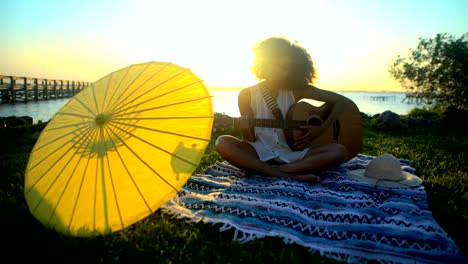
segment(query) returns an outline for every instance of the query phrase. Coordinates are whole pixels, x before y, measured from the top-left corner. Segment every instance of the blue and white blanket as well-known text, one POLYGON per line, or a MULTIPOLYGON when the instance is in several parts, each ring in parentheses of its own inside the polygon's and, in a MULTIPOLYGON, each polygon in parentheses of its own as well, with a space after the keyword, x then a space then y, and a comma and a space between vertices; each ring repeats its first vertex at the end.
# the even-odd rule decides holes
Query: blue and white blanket
MULTIPOLYGON (((350 170, 365 168, 374 156, 359 155, 353 159, 332 170, 325 171, 319 174, 322 180, 320 184, 308 184, 293 180, 256 176, 241 178, 234 176, 239 173, 238 169, 226 162, 219 162, 207 168, 203 174, 193 175, 177 195, 162 207, 163 212, 178 218, 193 222, 221 224, 220 231, 235 230, 234 239, 243 243, 254 239, 274 236, 283 238, 285 243, 296 243, 307 248, 313 253, 319 252, 323 256, 352 263, 359 262, 376 261, 386 263, 467 263, 455 243, 433 218, 427 202, 427 195, 424 187, 408 189, 392 189, 372 186, 349 178, 345 173, 350 170)), ((408 160, 399 159, 405 171, 415 173, 408 160)))

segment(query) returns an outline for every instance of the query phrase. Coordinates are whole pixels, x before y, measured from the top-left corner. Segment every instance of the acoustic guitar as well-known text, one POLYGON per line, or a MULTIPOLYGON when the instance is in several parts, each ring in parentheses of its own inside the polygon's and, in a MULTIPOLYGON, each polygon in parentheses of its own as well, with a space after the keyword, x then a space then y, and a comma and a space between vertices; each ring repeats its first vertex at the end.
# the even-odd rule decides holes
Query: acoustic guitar
MULTIPOLYGON (((284 133, 289 147, 293 150, 301 150, 294 146, 297 138, 305 134, 307 129, 300 128, 304 126, 320 126, 328 116, 327 110, 325 104, 319 107, 314 106, 304 101, 301 101, 291 106, 287 113, 285 120, 273 119, 254 119, 234 118, 233 122, 234 128, 240 127, 240 122, 248 122, 249 126, 263 127, 280 128, 284 129, 284 133)), ((362 145, 362 120, 360 112, 357 106, 350 100, 346 100, 345 107, 336 120, 321 134, 312 140, 308 146, 318 146, 333 143, 339 143, 343 145, 347 148, 349 159, 354 157, 360 152, 362 145)))

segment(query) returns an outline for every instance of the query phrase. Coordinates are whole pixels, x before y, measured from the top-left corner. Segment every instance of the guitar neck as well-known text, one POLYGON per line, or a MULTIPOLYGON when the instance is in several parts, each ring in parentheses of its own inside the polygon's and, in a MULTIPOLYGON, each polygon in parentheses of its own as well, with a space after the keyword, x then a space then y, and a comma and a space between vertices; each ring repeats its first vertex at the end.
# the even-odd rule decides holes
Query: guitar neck
POLYGON ((306 124, 308 123, 304 120, 289 120, 267 119, 249 119, 235 118, 238 119, 234 121, 244 122, 248 122, 250 126, 261 127, 277 128, 288 129, 296 129, 302 126, 308 125, 306 124))

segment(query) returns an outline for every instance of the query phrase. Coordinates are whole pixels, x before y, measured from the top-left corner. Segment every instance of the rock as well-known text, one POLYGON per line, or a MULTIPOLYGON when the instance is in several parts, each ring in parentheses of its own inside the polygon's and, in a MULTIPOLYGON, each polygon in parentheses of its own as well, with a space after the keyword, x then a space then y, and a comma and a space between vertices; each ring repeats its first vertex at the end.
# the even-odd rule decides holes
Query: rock
POLYGON ((33 125, 33 118, 29 116, 21 116, 16 118, 18 118, 18 119, 23 121, 24 123, 24 125, 33 125))
POLYGON ((431 125, 432 122, 430 120, 424 119, 419 119, 411 117, 409 117, 408 116, 407 121, 408 126, 412 127, 415 126, 427 126, 431 125))
POLYGON ((376 122, 373 126, 373 128, 379 129, 392 130, 397 129, 406 128, 409 126, 404 122, 402 121, 399 115, 395 113, 388 110, 380 114, 375 116, 376 118, 376 122))
POLYGON ((369 115, 363 112, 360 112, 360 113, 362 120, 369 120, 373 118, 369 115))
POLYGON ((31 138, 36 139, 38 139, 41 133, 41 131, 37 131, 33 133, 32 132, 31 138))
POLYGON ((33 125, 33 118, 28 116, 18 116, 20 117, 14 116, 11 116, 7 117, 0 117, 0 126, 3 127, 17 127, 29 125, 33 125))

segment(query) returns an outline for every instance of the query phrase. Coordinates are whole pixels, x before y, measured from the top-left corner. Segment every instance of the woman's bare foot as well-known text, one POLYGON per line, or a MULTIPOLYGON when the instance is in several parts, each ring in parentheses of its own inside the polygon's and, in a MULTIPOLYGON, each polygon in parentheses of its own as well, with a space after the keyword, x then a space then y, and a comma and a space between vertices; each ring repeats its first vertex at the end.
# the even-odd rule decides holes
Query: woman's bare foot
POLYGON ((291 169, 291 164, 284 164, 279 166, 278 165, 278 170, 285 175, 284 177, 295 179, 299 181, 305 182, 313 184, 317 183, 321 181, 320 177, 312 173, 305 174, 293 173, 291 169))
POLYGON ((266 176, 269 176, 283 178, 289 178, 304 182, 305 182, 313 184, 317 183, 321 181, 320 177, 319 177, 314 174, 296 174, 285 172, 281 170, 281 165, 279 166, 273 165, 270 170, 270 174, 266 176))
POLYGON ((259 175, 279 178, 289 178, 308 183, 313 184, 317 183, 321 181, 320 177, 313 174, 302 174, 298 175, 291 173, 283 172, 280 168, 281 165, 271 165, 267 163, 264 163, 263 172, 259 171, 252 171, 244 169, 238 169, 241 170, 232 175, 234 175, 240 178, 246 178, 252 175, 257 174, 259 175))
POLYGON ((242 170, 237 174, 236 175, 237 177, 242 178, 246 178, 250 176, 250 172, 249 174, 246 170, 242 170))
POLYGON ((296 179, 296 180, 309 183, 312 184, 320 183, 321 179, 320 177, 313 174, 308 174, 306 175, 291 175, 290 178, 296 179))

